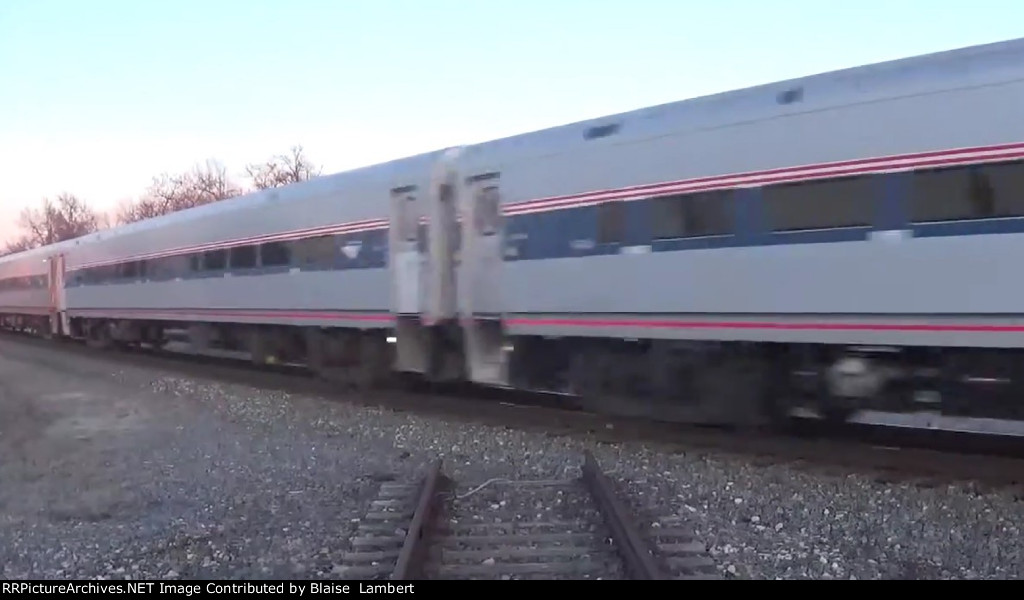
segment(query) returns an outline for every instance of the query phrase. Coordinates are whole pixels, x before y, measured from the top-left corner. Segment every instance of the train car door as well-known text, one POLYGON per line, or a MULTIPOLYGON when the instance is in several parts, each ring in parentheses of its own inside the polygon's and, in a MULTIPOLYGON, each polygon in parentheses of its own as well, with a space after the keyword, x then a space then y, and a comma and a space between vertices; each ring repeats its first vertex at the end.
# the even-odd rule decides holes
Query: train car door
POLYGON ((503 226, 501 214, 500 172, 490 171, 468 176, 465 181, 466 190, 462 207, 464 219, 461 260, 459 277, 460 305, 466 341, 467 355, 471 378, 478 383, 507 385, 507 365, 506 342, 502 317, 504 310, 503 295, 503 226))
POLYGON ((389 267, 392 279, 392 311, 395 317, 394 343, 395 347, 393 368, 398 371, 425 374, 429 366, 429 355, 424 332, 420 320, 422 288, 428 258, 425 252, 426 225, 420 222, 423 217, 419 199, 420 190, 414 184, 392 188, 389 236, 389 267))
POLYGON ((503 239, 499 174, 494 172, 467 177, 467 191, 464 209, 467 223, 463 230, 463 271, 460 283, 463 290, 463 312, 471 314, 477 318, 497 318, 503 311, 502 295, 503 239))
POLYGON ((421 238, 425 228, 419 226, 422 213, 417 199, 418 189, 414 186, 404 186, 392 190, 391 195, 390 232, 391 266, 393 281, 393 311, 399 315, 419 315, 421 294, 420 289, 422 268, 425 260, 421 238))
POLYGON ((49 290, 50 304, 49 308, 50 318, 50 333, 56 337, 68 331, 68 325, 65 321, 66 317, 65 272, 65 255, 57 254, 48 259, 49 271, 49 290))

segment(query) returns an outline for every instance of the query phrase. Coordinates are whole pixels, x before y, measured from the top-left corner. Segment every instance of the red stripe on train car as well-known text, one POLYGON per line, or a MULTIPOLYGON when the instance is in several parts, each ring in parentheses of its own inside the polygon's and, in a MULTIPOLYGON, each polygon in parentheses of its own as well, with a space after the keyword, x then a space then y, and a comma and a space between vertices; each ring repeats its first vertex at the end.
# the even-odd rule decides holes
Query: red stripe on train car
POLYGON ((179 317, 226 316, 258 318, 287 318, 308 320, 321 319, 353 320, 358 321, 393 321, 395 317, 386 313, 364 313, 325 311, 294 311, 230 309, 149 309, 90 308, 86 309, 70 309, 68 313, 77 316, 87 316, 98 313, 120 315, 174 315, 179 317))
POLYGON ((517 317, 505 320, 507 325, 530 326, 593 328, 622 328, 629 327, 653 329, 739 329, 837 331, 895 331, 1015 333, 1024 332, 1024 325, 942 324, 896 323, 819 323, 777 322, 650 320, 550 318, 539 318, 517 317))

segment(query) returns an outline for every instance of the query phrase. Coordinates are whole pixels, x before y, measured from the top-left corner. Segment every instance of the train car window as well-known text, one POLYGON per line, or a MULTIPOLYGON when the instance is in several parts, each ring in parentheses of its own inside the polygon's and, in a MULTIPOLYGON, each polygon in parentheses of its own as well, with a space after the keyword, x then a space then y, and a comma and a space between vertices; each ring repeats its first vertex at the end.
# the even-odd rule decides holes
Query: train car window
POLYGON ((484 236, 494 235, 500 229, 500 195, 497 186, 489 186, 479 190, 475 199, 474 217, 475 215, 475 226, 478 234, 484 236))
POLYGON ((733 216, 734 212, 734 194, 728 190, 716 191, 656 198, 652 200, 652 215, 653 235, 654 239, 669 239, 733 234, 734 230, 733 216))
POLYGON ((291 251, 287 244, 280 242, 269 242, 260 245, 260 264, 265 267, 282 266, 290 265, 291 261, 291 251))
POLYGON ((202 261, 203 270, 207 271, 222 270, 226 268, 227 264, 227 254, 225 250, 215 250, 211 251, 203 252, 203 263, 202 261))
POLYGON ((785 184, 765 188, 762 195, 765 211, 771 227, 776 231, 810 230, 868 226, 872 223, 877 180, 869 176, 857 176, 844 178, 785 184))
POLYGON ((246 246, 235 247, 230 249, 230 267, 233 269, 245 269, 257 267, 257 251, 256 246, 248 245, 246 246))
POLYGON ((408 195, 401 204, 399 210, 401 211, 400 220, 401 227, 400 234, 400 238, 408 242, 416 242, 418 237, 419 213, 415 202, 416 197, 412 195, 408 195))
POLYGON ((196 272, 200 271, 201 265, 201 256, 198 254, 189 255, 189 271, 196 272))
POLYGON ((310 267, 333 265, 337 254, 337 248, 334 236, 329 235, 301 239, 294 242, 292 251, 298 265, 310 267))
POLYGON ((187 277, 191 266, 189 256, 187 255, 177 255, 164 258, 166 262, 165 264, 169 275, 173 277, 187 277))
POLYGON ((609 201, 598 206, 598 236, 597 243, 601 244, 616 243, 620 243, 624 237, 625 227, 625 207, 622 201, 609 201))
POLYGON ((168 278, 183 277, 190 269, 197 270, 189 263, 198 258, 194 256, 187 257, 179 255, 161 257, 147 261, 147 272, 151 277, 168 278))
POLYGON ((118 276, 121 278, 133 279, 138 276, 137 263, 134 261, 119 264, 118 276))
POLYGON ((168 271, 166 258, 155 258, 144 261, 147 275, 154 278, 162 277, 166 277, 169 275, 168 271))
POLYGON ((102 265, 91 269, 93 282, 97 284, 102 284, 110 281, 116 278, 117 274, 117 265, 102 265))
POLYGON ((919 223, 1024 216, 1024 197, 1019 192, 1024 182, 1024 160, 1005 163, 917 171, 913 174, 911 194, 909 201, 910 220, 919 223))

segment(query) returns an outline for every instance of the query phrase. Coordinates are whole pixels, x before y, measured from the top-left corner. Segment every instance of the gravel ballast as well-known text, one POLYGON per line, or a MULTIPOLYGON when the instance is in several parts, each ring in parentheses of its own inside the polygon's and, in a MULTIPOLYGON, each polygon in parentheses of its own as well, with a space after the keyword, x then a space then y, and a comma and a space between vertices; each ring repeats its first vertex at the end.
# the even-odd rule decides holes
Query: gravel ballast
POLYGON ((1009 495, 979 495, 957 487, 930 489, 879 483, 869 478, 820 475, 781 466, 752 466, 747 458, 668 453, 641 443, 597 445, 584 439, 505 429, 225 384, 189 380, 181 376, 0 340, 0 578, 339 578, 340 554, 382 481, 414 477, 433 458, 444 457, 446 473, 465 486, 495 478, 546 479, 578 476, 582 450, 589 449, 614 479, 623 482, 656 523, 682 521, 694 528, 727 578, 1019 578, 1024 572, 1020 523, 1024 522, 1024 505, 1009 495))

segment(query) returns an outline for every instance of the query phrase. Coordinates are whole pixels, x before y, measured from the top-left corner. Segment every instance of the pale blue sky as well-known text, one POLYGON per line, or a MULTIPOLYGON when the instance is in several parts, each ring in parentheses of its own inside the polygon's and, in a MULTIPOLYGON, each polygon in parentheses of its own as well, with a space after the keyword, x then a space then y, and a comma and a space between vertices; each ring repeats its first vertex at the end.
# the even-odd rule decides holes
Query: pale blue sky
POLYGON ((472 142, 720 91, 883 60, 1024 36, 1024 5, 1018 0, 719 0, 698 2, 691 0, 276 0, 0 0, 0 238, 8 236, 18 210, 47 196, 70 190, 104 211, 141 192, 156 173, 185 169, 207 158, 221 159, 236 176, 247 164, 301 143, 327 173, 449 145, 472 142))

